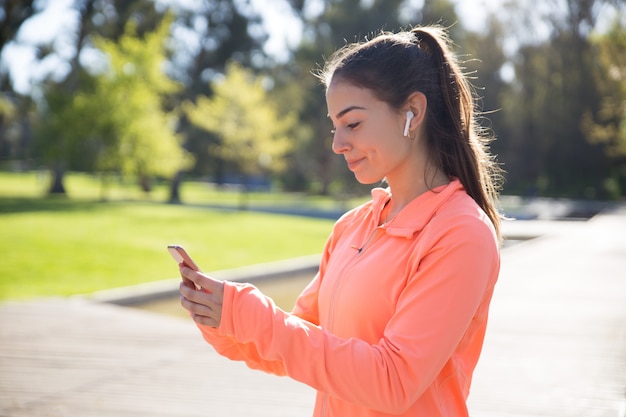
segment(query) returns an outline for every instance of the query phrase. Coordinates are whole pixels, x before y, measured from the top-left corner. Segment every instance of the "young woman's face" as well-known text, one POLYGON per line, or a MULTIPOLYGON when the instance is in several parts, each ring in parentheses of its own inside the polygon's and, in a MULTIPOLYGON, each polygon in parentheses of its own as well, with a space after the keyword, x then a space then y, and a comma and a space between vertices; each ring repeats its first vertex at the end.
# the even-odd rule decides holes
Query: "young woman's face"
POLYGON ((369 89, 357 87, 343 81, 333 81, 327 89, 326 98, 329 115, 334 127, 333 144, 332 148, 335 153, 343 155, 349 168, 360 183, 369 184, 378 182, 386 177, 391 184, 392 178, 410 170, 411 160, 411 140, 403 135, 406 115, 395 111, 386 103, 377 99, 369 89))

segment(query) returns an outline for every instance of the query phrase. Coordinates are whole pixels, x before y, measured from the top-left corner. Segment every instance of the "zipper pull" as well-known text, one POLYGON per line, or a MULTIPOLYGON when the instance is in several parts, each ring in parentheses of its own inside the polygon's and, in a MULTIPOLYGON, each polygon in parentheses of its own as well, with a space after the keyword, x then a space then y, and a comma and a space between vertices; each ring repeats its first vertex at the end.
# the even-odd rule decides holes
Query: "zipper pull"
POLYGON ((356 249, 358 253, 361 253, 363 249, 362 247, 358 247, 357 245, 353 244, 352 243, 351 248, 356 249))

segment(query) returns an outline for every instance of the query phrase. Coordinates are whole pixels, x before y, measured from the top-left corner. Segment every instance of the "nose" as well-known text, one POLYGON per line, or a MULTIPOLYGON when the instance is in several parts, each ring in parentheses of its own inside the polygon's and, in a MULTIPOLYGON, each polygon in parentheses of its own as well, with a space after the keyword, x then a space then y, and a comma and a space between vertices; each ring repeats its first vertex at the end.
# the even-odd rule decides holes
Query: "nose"
POLYGON ((341 154, 346 152, 349 148, 349 143, 345 140, 345 136, 341 134, 339 130, 336 130, 333 135, 332 148, 333 152, 337 154, 341 154))

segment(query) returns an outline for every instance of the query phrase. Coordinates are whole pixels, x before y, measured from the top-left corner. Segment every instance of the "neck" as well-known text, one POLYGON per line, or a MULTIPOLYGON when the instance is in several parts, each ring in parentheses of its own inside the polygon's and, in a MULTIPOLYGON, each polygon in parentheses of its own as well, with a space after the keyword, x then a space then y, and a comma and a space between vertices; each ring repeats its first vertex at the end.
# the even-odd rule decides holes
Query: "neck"
POLYGON ((439 171, 436 174, 429 178, 427 183, 423 178, 419 181, 417 181, 394 183, 388 180, 389 187, 391 192, 391 197, 389 201, 386 205, 382 217, 383 223, 387 223, 393 219, 401 210, 413 200, 420 195, 435 188, 450 183, 449 178, 443 172, 439 171))

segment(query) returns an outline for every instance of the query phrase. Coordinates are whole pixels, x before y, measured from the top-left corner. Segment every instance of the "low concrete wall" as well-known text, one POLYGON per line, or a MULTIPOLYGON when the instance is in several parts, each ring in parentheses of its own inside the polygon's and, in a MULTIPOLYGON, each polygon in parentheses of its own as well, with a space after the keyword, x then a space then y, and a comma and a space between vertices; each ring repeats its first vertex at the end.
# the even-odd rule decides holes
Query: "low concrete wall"
MULTIPOLYGON (((312 255, 307 256, 231 269, 206 272, 213 277, 223 280, 254 283, 265 280, 285 279, 298 275, 309 274, 312 278, 317 271, 321 255, 312 255)), ((173 297, 178 294, 180 277, 102 291, 80 296, 94 301, 127 306, 173 297)))

